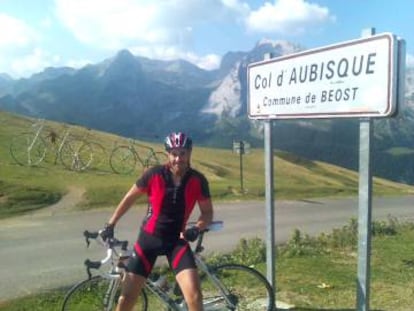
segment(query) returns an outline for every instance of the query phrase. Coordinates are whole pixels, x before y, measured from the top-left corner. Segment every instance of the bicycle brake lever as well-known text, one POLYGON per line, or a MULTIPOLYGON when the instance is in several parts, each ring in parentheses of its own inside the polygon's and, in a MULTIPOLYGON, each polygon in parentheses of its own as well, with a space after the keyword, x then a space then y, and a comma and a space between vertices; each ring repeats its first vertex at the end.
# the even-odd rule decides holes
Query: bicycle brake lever
POLYGON ((89 248, 90 243, 89 239, 89 235, 87 230, 85 230, 84 233, 85 240, 86 244, 86 247, 89 248))
POLYGON ((87 230, 85 230, 83 234, 84 235, 87 246, 88 248, 90 244, 90 238, 95 239, 98 237, 99 233, 95 232, 90 232, 87 230))

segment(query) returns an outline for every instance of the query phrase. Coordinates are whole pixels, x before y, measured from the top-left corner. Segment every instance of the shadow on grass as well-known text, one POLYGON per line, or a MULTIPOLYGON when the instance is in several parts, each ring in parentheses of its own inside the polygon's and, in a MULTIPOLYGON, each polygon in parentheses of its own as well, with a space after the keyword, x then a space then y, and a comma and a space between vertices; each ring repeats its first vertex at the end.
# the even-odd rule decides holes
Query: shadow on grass
MULTIPOLYGON (((351 309, 347 308, 346 309, 340 308, 336 309, 328 308, 329 309, 322 308, 324 309, 318 308, 292 308, 294 309, 289 309, 287 310, 294 311, 355 311, 355 309, 351 309)), ((369 309, 372 311, 384 311, 386 310, 378 309, 369 309)), ((276 309, 276 311, 280 311, 285 310, 287 309, 276 309)))

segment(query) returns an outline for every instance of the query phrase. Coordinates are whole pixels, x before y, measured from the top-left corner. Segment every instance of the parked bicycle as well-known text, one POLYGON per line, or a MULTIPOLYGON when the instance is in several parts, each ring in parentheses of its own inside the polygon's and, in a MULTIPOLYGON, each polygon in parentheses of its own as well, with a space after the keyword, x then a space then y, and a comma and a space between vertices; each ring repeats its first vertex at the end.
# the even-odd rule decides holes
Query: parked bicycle
POLYGON ((111 153, 110 158, 110 165, 112 169, 115 173, 122 174, 127 174, 132 173, 135 169, 138 161, 143 168, 145 168, 156 165, 167 161, 167 155, 163 152, 157 152, 152 148, 148 146, 140 144, 135 141, 131 139, 128 145, 119 145, 114 148, 111 153))
MULTIPOLYGON (((272 311, 274 306, 274 295, 272 287, 264 276, 256 270, 250 267, 238 264, 226 264, 215 266, 209 266, 200 255, 204 251, 203 240, 205 232, 221 230, 224 222, 215 221, 205 230, 201 232, 194 248, 195 259, 199 270, 203 297, 204 311, 223 311, 227 310, 238 311, 272 311)), ((107 311, 114 310, 118 299, 126 262, 132 253, 128 248, 128 241, 120 241, 115 238, 105 242, 101 239, 100 232, 91 232, 85 231, 84 235, 88 246, 90 239, 94 239, 106 248, 106 257, 99 261, 85 260, 87 272, 89 277, 72 287, 65 296, 62 307, 62 311, 88 310, 93 311, 107 311), (99 269, 105 264, 109 264, 109 270, 104 272, 99 269), (91 269, 95 269, 100 273, 92 277, 91 269)), ((134 310, 139 311, 187 311, 184 299, 176 282, 169 284, 164 273, 159 278, 155 279, 152 274, 148 279, 144 288, 140 294, 134 310)))
POLYGON ((56 130, 51 128, 47 129, 46 134, 44 133, 46 128, 44 119, 40 119, 32 125, 32 131, 21 133, 12 138, 9 149, 12 157, 18 165, 29 166, 38 166, 46 157, 48 148, 51 147, 54 149, 54 164, 60 161, 65 168, 78 171, 85 170, 91 164, 93 154, 92 148, 87 142, 80 138, 74 137, 71 133, 71 129, 67 126, 64 131, 62 136, 60 137, 56 130))

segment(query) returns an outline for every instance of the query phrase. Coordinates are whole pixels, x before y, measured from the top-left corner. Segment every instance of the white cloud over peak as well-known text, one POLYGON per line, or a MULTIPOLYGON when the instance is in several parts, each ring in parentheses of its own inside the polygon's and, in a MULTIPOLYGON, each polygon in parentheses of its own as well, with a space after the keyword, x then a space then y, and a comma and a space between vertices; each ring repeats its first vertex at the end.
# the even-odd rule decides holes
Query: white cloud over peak
POLYGON ((306 30, 312 27, 317 27, 331 21, 335 20, 334 16, 330 14, 329 9, 303 0, 279 0, 272 3, 268 2, 256 10, 250 12, 246 19, 246 26, 249 31, 263 33, 293 34, 298 35, 305 33, 306 30))
POLYGON ((105 0, 55 0, 57 17, 71 34, 79 41, 90 46, 111 51, 115 51, 126 48, 143 56, 161 59, 167 59, 182 58, 194 62, 203 68, 214 68, 218 67, 220 56, 211 54, 195 56, 192 46, 195 40, 193 30, 199 25, 213 21, 217 22, 237 20, 241 16, 245 16, 248 12, 248 6, 238 0, 166 0, 162 1, 140 0, 125 0, 121 1, 105 0))

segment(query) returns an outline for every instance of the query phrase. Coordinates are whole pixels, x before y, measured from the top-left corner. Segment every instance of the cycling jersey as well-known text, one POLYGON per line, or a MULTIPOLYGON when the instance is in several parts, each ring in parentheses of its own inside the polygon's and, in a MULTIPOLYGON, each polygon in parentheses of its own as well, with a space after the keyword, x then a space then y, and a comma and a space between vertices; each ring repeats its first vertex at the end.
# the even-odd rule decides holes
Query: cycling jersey
POLYGON ((134 246, 134 252, 132 257, 129 261, 127 271, 147 277, 151 271, 156 259, 160 255, 166 255, 172 269, 177 273, 184 269, 192 268, 196 267, 193 254, 187 241, 180 238, 180 233, 184 230, 188 219, 197 201, 202 201, 210 198, 209 186, 207 181, 203 174, 193 169, 189 168, 181 180, 180 185, 175 185, 173 181, 173 177, 168 165, 162 166, 155 166, 144 173, 141 178, 137 180, 136 185, 141 191, 147 194, 148 198, 148 210, 141 227, 141 231, 134 246))
POLYGON ((153 235, 166 239, 178 239, 180 234, 184 229, 190 215, 197 201, 201 201, 210 198, 209 186, 207 181, 203 174, 191 168, 183 176, 179 185, 175 185, 173 181, 173 177, 168 165, 162 165, 151 168, 145 172, 141 178, 137 180, 136 184, 139 189, 147 194, 148 198, 148 207, 147 214, 143 222, 141 229, 147 233, 153 235))

